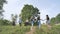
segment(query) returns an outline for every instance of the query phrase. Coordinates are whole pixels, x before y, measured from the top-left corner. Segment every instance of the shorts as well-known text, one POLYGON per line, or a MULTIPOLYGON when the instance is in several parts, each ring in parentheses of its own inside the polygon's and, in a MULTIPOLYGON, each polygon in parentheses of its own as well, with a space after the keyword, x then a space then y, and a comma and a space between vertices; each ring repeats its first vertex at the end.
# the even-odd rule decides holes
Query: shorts
POLYGON ((47 19, 46 24, 50 25, 50 20, 48 20, 47 19))

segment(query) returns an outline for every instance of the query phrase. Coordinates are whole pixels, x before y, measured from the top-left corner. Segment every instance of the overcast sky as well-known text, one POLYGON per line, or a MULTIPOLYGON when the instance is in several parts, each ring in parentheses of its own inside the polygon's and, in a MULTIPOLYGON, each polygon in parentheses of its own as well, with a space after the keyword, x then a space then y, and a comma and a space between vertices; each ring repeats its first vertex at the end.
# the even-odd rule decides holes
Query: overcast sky
POLYGON ((8 3, 3 5, 5 6, 3 7, 5 11, 4 14, 4 18, 10 20, 11 18, 11 14, 18 14, 18 16, 21 12, 21 10, 25 4, 28 4, 31 5, 29 4, 33 5, 33 6, 38 8, 41 13, 41 19, 45 19, 46 14, 47 14, 51 17, 49 18, 54 17, 59 13, 60 13, 60 0, 7 0, 8 2, 8 3))

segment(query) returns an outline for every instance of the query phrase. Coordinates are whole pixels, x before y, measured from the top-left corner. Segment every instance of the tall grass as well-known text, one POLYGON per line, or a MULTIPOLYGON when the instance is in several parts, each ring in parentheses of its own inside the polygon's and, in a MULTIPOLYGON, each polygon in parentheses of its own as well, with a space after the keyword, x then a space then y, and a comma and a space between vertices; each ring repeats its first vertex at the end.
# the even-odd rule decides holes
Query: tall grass
POLYGON ((50 28, 52 29, 49 29, 46 25, 42 25, 40 29, 35 29, 37 30, 33 33, 36 34, 60 34, 60 25, 55 25, 50 28))
MULTIPOLYGON (((30 26, 20 26, 22 27, 18 26, 0 26, 0 34, 24 34, 29 31, 30 31, 30 26)), ((48 29, 47 25, 42 25, 40 29, 36 28, 34 32, 34 34, 60 34, 60 25, 55 25, 51 27, 53 28, 49 29, 48 29)))
POLYGON ((24 34, 31 29, 29 28, 31 27, 27 26, 21 27, 19 26, 0 26, 0 34, 24 34))

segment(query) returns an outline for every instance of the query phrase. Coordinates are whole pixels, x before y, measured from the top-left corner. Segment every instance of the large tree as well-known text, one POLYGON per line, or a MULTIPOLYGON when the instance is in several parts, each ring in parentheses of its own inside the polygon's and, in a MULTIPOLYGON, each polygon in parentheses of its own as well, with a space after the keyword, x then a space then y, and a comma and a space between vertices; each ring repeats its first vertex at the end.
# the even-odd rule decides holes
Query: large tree
POLYGON ((7 2, 6 0, 0 0, 0 20, 2 18, 4 10, 3 11, 3 7, 4 3, 8 3, 7 2))
POLYGON ((54 17, 52 18, 51 19, 51 25, 54 25, 56 21, 56 18, 54 17))
POLYGON ((21 14, 23 22, 27 19, 30 19, 30 17, 38 14, 39 10, 39 9, 31 5, 27 5, 29 4, 25 5, 24 4, 23 10, 22 8, 21 14))
POLYGON ((57 24, 58 23, 60 23, 60 12, 56 17, 57 24))
POLYGON ((51 25, 57 24, 60 23, 60 13, 55 17, 51 18, 51 25))

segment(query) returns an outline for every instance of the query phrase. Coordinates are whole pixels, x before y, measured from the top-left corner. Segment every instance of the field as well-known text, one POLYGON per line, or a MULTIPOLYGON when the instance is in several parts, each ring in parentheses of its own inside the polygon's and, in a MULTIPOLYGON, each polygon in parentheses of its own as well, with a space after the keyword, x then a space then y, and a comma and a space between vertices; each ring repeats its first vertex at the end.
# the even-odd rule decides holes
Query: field
POLYGON ((16 26, 0 26, 0 34, 25 34, 25 32, 29 31, 29 26, 25 27, 24 25, 24 27, 16 26))
POLYGON ((55 25, 50 28, 49 28, 45 25, 41 25, 43 26, 39 29, 41 30, 37 29, 36 30, 34 33, 35 34, 60 34, 60 25, 55 25))
MULTIPOLYGON (((30 26, 20 26, 22 27, 18 26, 0 26, 0 34, 25 34, 29 32, 32 34, 30 28, 30 26)), ((38 29, 36 25, 35 27, 34 25, 35 29, 33 27, 34 31, 33 34, 60 34, 60 25, 55 25, 50 28, 52 29, 49 29, 46 25, 42 25, 40 29, 38 29)))

